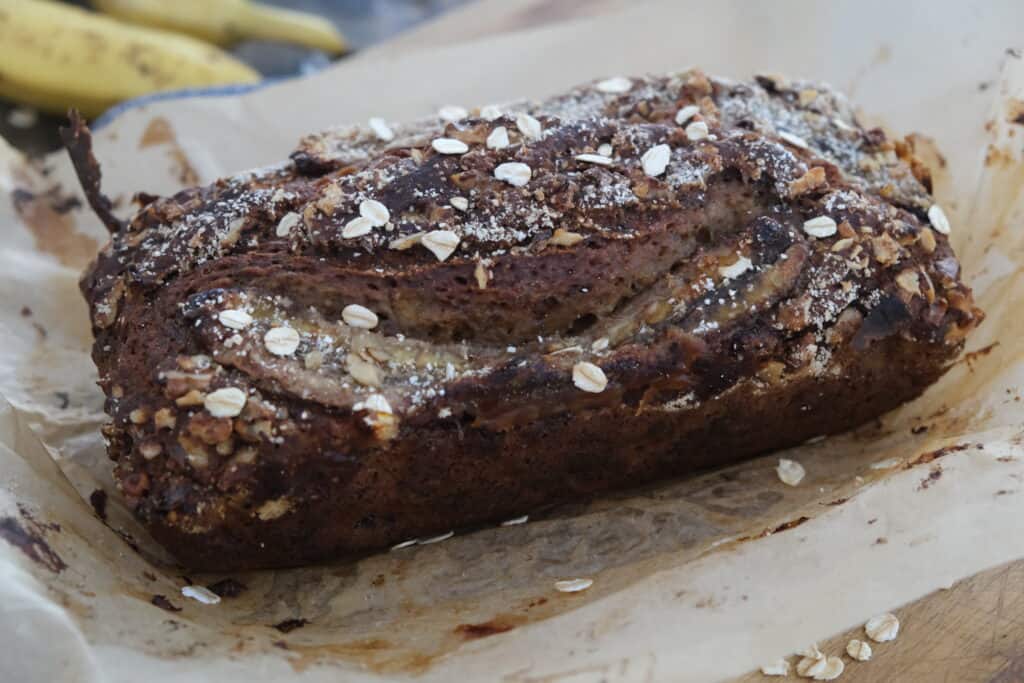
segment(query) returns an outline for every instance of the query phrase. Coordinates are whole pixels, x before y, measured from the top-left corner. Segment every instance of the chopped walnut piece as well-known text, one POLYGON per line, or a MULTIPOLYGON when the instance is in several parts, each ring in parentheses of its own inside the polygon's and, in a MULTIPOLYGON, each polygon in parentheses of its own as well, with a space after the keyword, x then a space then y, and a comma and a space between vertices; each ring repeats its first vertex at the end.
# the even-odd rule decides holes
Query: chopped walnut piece
POLYGON ((547 243, 559 246, 572 246, 584 240, 583 235, 575 232, 568 231, 562 228, 557 228, 547 243))
POLYGON ((289 512, 292 508, 292 503, 288 498, 282 497, 264 502, 260 507, 256 509, 255 514, 261 521, 267 521, 275 519, 289 512))
POLYGON ((190 452, 187 452, 186 459, 191 466, 196 469, 206 469, 209 465, 209 456, 207 453, 200 451, 194 451, 190 452))
POLYGON ((916 295, 921 295, 919 273, 913 269, 907 269, 900 272, 896 278, 896 282, 902 290, 913 296, 916 295))
POLYGON ((134 424, 138 425, 143 424, 149 420, 149 411, 144 407, 133 409, 129 414, 129 420, 134 424))
POLYGON ((478 261, 474 270, 474 276, 478 286, 478 288, 482 290, 487 288, 490 278, 490 274, 485 266, 484 261, 478 261))
POLYGON ((882 265, 890 265, 896 263, 900 257, 900 245, 887 233, 883 233, 882 235, 872 238, 871 242, 875 257, 882 265))
POLYGON ((933 253, 937 245, 934 234, 930 228, 924 227, 918 235, 918 240, 922 248, 925 252, 929 254, 933 253))
POLYGON ((836 252, 840 252, 851 247, 855 244, 854 238, 847 237, 839 240, 834 243, 829 251, 836 252))
POLYGON ((270 438, 273 434, 273 423, 268 419, 253 419, 249 420, 236 420, 234 424, 235 433, 244 440, 248 442, 259 442, 263 437, 270 438))
POLYGON ((150 460, 160 455, 162 451, 162 446, 159 442, 152 440, 145 440, 139 446, 139 452, 145 460, 150 460))
POLYGON ((189 434, 194 436, 207 445, 213 445, 226 439, 231 435, 233 428, 232 421, 227 417, 215 417, 208 413, 198 412, 189 418, 186 428, 189 434))
POLYGON ((791 196, 796 197, 822 188, 827 187, 827 179, 825 169, 821 167, 813 167, 806 172, 803 176, 789 183, 789 192, 791 196))
POLYGON ((855 270, 864 270, 869 264, 870 260, 867 253, 860 244, 856 244, 849 254, 849 267, 855 270))
POLYGON ((426 233, 424 232, 417 232, 392 240, 389 244, 389 248, 392 249, 402 251, 406 250, 418 244, 426 233))
POLYGON ((237 465, 246 465, 254 463, 258 455, 258 449, 248 446, 237 449, 234 455, 231 462, 237 465))
POLYGON ((203 405, 206 395, 198 390, 193 389, 176 399, 175 403, 179 406, 192 406, 203 405))
POLYGON ((173 429, 176 425, 176 417, 174 412, 169 408, 164 407, 155 412, 153 417, 154 425, 157 430, 164 429, 173 429))
POLYGON ((188 393, 192 390, 205 390, 209 385, 212 379, 212 374, 206 373, 189 373, 177 371, 168 371, 164 373, 163 377, 166 382, 165 389, 166 395, 170 398, 176 398, 184 395, 188 393))
POLYGON ((210 367, 211 361, 210 356, 203 354, 197 354, 189 356, 178 356, 176 360, 179 367, 186 371, 206 370, 210 367))
POLYGON ((842 238, 855 238, 858 236, 857 232, 848 221, 841 221, 837 227, 837 233, 842 238))

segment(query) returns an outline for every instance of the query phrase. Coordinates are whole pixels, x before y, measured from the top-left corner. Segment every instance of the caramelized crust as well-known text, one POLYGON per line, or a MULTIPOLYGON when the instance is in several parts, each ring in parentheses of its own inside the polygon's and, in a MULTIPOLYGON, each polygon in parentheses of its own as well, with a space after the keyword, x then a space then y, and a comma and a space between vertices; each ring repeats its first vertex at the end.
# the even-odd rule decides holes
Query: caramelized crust
MULTIPOLYGON (((432 119, 393 128, 393 140, 356 126, 306 137, 286 163, 151 201, 117 231, 82 282, 96 333, 94 355, 108 400, 110 452, 122 490, 141 518, 184 564, 207 570, 308 563, 528 512, 540 506, 724 463, 855 426, 916 396, 940 376, 980 318, 948 242, 949 223, 929 195, 930 182, 911 145, 858 126, 845 99, 820 85, 764 77, 738 84, 692 72, 598 82, 545 102, 488 107, 454 122, 432 119)), ((85 184, 99 191, 89 163, 81 162, 85 184)))

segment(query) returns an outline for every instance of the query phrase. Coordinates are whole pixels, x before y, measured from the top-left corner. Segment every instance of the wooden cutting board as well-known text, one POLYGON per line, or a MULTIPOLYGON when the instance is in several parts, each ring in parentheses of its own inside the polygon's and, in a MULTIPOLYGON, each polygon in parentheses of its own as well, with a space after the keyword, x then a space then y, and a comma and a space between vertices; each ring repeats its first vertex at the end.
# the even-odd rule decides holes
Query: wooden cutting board
MULTIPOLYGON (((890 643, 872 643, 874 653, 870 662, 855 662, 843 653, 850 638, 867 639, 861 627, 822 640, 818 645, 825 654, 842 655, 846 668, 839 680, 852 683, 885 682, 910 683, 1024 683, 1024 559, 964 579, 947 590, 936 592, 908 605, 892 607, 901 622, 899 637, 890 643)), ((359 58, 369 58, 384 51, 420 49, 536 27, 552 23, 606 14, 637 5, 635 0, 479 0, 367 51, 359 58)), ((736 680, 736 683, 782 680, 753 672, 736 680)))

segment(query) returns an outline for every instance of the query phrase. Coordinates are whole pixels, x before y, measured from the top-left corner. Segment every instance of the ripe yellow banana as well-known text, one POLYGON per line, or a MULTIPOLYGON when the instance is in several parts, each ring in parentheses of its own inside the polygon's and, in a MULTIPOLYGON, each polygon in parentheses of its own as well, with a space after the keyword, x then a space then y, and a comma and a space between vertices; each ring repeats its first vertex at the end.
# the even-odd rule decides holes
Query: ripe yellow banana
POLYGON ((299 44, 334 54, 342 53, 346 48, 344 38, 334 26, 325 19, 306 13, 272 7, 244 0, 93 0, 92 4, 99 10, 126 21, 185 33, 219 45, 230 45, 245 39, 258 39, 299 44))
POLYGON ((220 84, 257 82, 260 77, 256 71, 217 48, 190 37, 154 29, 134 26, 75 7, 43 0, 0 0, 0 95, 50 112, 62 114, 70 107, 76 107, 88 116, 96 116, 119 101, 154 92, 220 84))

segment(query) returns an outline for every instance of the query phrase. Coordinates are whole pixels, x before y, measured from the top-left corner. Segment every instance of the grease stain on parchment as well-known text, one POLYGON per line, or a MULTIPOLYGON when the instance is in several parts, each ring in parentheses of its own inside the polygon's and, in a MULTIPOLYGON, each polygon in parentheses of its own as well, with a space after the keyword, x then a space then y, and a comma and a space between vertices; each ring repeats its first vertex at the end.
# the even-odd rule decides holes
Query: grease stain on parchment
POLYGON ((81 205, 77 197, 65 194, 58 184, 40 192, 35 192, 27 187, 19 187, 12 192, 11 201, 18 215, 33 236, 36 248, 45 253, 55 256, 62 265, 78 269, 84 267, 95 255, 99 247, 98 241, 89 236, 77 231, 74 210, 81 205))
POLYGON ((200 184, 200 177, 186 154, 178 142, 172 126, 166 118, 157 116, 153 118, 146 127, 138 142, 138 149, 144 149, 157 146, 166 146, 168 156, 171 160, 173 173, 183 187, 191 187, 200 184))
POLYGON ((0 538, 19 550, 27 557, 35 563, 54 573, 59 573, 65 570, 68 566, 61 557, 51 546, 46 537, 46 531, 59 531, 59 526, 40 523, 23 508, 19 517, 7 516, 0 518, 0 538))

